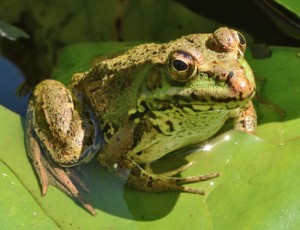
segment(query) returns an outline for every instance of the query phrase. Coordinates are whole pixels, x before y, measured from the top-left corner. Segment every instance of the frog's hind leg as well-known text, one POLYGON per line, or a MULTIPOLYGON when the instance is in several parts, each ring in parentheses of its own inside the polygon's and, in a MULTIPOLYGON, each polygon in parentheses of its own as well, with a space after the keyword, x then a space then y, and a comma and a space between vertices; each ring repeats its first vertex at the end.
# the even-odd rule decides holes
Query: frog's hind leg
POLYGON ((163 174, 154 174, 153 172, 144 169, 126 154, 134 145, 136 140, 135 131, 139 128, 137 124, 133 123, 122 129, 118 130, 105 145, 98 156, 100 164, 117 173, 122 177, 126 179, 129 186, 139 190, 151 192, 178 191, 199 194, 204 194, 204 190, 191 188, 183 185, 191 183, 206 181, 219 176, 219 173, 216 172, 205 175, 200 175, 183 178, 172 176, 183 171, 193 164, 192 162, 177 169, 163 174))
POLYGON ((42 155, 40 147, 38 143, 34 137, 33 136, 32 129, 28 128, 30 129, 27 129, 26 138, 26 143, 27 153, 33 164, 35 170, 39 177, 42 189, 42 195, 44 196, 46 193, 48 188, 49 182, 46 167, 45 169, 45 164, 47 163, 42 155), (31 149, 31 151, 28 150, 31 149))
MULTIPOLYGON (((76 132, 76 127, 89 127, 84 125, 80 126, 80 113, 73 109, 75 105, 73 101, 76 100, 65 86, 52 80, 45 80, 42 85, 37 86, 29 102, 27 113, 26 126, 26 143, 27 153, 40 180, 42 191, 42 195, 46 194, 49 184, 53 185, 81 203, 88 211, 95 215, 96 213, 92 206, 85 201, 76 187, 78 179, 73 179, 77 177, 72 170, 68 168, 63 168, 60 164, 55 162, 50 155, 50 153, 59 153, 57 159, 62 159, 59 157, 72 156, 74 152, 69 143, 79 143, 85 136, 79 134, 83 132, 76 132), (48 94, 51 90, 56 93, 48 94), (68 130, 74 131, 71 134, 68 130), (48 93, 43 92, 48 89, 48 93)), ((83 130, 84 135, 88 134, 88 138, 93 138, 89 131, 83 130)), ((80 187, 83 183, 78 183, 80 187)), ((84 113, 83 109, 79 112, 84 113)))
MULTIPOLYGON (((59 166, 50 158, 45 156, 42 152, 40 145, 36 139, 32 125, 32 119, 27 119, 27 125, 26 141, 27 153, 33 164, 33 166, 40 180, 42 191, 42 196, 46 195, 49 184, 53 185, 65 193, 74 198, 86 208, 92 215, 96 215, 94 208, 88 203, 84 200, 77 188, 70 178, 75 178, 75 181, 85 190, 87 190, 85 186, 77 176, 71 171, 67 169, 64 169, 59 166)), ((29 105, 28 116, 30 116, 31 110, 31 105, 29 105)))

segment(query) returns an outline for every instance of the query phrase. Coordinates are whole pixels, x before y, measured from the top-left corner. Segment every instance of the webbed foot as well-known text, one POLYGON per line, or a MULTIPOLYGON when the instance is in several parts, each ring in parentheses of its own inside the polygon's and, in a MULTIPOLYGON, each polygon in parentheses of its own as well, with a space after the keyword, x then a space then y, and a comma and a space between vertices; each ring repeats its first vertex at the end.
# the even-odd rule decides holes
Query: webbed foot
POLYGON ((56 187, 76 200, 88 211, 94 216, 96 215, 95 209, 87 202, 84 199, 73 181, 75 181, 77 185, 83 189, 83 190, 87 191, 87 189, 83 182, 79 179, 75 172, 72 169, 64 168, 58 165, 49 157, 46 158, 42 152, 40 147, 38 143, 35 139, 33 135, 32 130, 28 130, 27 139, 26 137, 27 148, 30 148, 30 151, 27 151, 28 155, 32 162, 36 172, 38 175, 41 185, 42 192, 41 192, 43 196, 46 195, 49 184, 56 187))

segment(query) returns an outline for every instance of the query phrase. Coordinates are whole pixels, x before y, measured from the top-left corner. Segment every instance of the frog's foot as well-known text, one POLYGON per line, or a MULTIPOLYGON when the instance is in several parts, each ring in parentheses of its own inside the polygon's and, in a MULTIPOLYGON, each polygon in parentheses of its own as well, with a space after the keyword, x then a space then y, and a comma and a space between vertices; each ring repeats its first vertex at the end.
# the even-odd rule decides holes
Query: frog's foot
POLYGON ((161 174, 156 174, 150 173, 137 165, 137 164, 133 163, 130 174, 127 181, 128 185, 138 190, 153 192, 176 191, 205 195, 205 191, 200 189, 194 189, 183 185, 185 184, 206 181, 217 177, 220 175, 218 172, 202 175, 193 176, 182 178, 177 177, 173 177, 173 175, 177 174, 183 171, 189 167, 194 163, 192 162, 185 165, 175 170, 165 173, 161 174))
MULTIPOLYGON (((65 169, 56 164, 50 157, 46 158, 42 152, 40 147, 34 137, 32 133, 27 134, 27 145, 29 145, 31 149, 34 149, 34 151, 28 151, 28 154, 32 161, 35 169, 39 177, 42 189, 42 196, 46 195, 49 184, 51 184, 70 196, 70 197, 75 199, 85 207, 91 214, 95 216, 96 212, 94 208, 88 203, 84 199, 74 183, 73 184, 72 180, 86 191, 87 189, 83 182, 79 179, 75 172, 70 169, 65 169)), ((27 131, 31 133, 31 130, 27 131)))

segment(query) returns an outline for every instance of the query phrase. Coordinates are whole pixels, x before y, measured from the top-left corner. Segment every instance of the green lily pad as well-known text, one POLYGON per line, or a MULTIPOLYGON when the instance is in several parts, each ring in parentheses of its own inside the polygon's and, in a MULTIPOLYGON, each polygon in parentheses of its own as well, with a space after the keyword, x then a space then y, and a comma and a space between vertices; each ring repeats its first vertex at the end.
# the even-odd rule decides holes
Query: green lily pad
MULTIPOLYGON (((271 47, 271 57, 266 59, 252 59, 251 55, 247 52, 247 58, 257 78, 259 95, 270 103, 255 102, 259 118, 259 125, 257 129, 257 136, 251 135, 236 131, 227 131, 211 140, 185 152, 180 152, 169 155, 154 164, 154 170, 164 171, 192 161, 196 162, 180 176, 197 175, 216 171, 221 172, 221 176, 210 181, 189 185, 195 188, 202 188, 206 190, 206 196, 173 192, 165 193, 147 193, 133 190, 125 186, 125 182, 103 169, 94 161, 82 167, 79 173, 90 189, 90 193, 84 194, 86 200, 94 206, 97 212, 97 216, 93 217, 78 204, 54 187, 50 187, 46 196, 41 198, 39 185, 25 151, 23 129, 23 120, 15 114, 0 106, 0 126, 3 130, 0 134, 0 159, 4 174, 15 175, 15 182, 22 191, 12 191, 6 184, 1 192, 1 208, 0 221, 4 220, 12 226, 20 226, 14 219, 21 220, 20 213, 26 212, 22 218, 30 225, 33 212, 39 213, 43 218, 36 220, 36 224, 46 228, 52 224, 62 229, 120 229, 130 229, 135 228, 142 229, 169 228, 180 229, 297 229, 300 223, 300 202, 298 196, 300 188, 298 174, 298 165, 300 161, 299 146, 300 112, 298 108, 300 97, 298 87, 299 60, 298 49, 275 47, 271 47), (24 192, 28 196, 34 211, 23 211, 23 206, 16 203, 16 197, 25 197, 24 192), (18 212, 18 216, 13 216, 6 214, 13 206, 18 212), (282 117, 275 108, 283 109, 287 116, 282 117), (2 199, 7 196, 13 199, 2 199)), ((68 64, 62 64, 56 75, 60 79, 71 76, 76 70, 76 56, 72 62, 74 67, 71 71, 68 64)), ((96 53, 93 52, 100 47, 98 43, 95 49, 80 48, 87 58, 90 51, 92 58, 78 65, 78 70, 82 71, 92 64, 96 53)), ((62 54, 62 63, 69 63, 68 55, 62 54)), ((115 47, 123 44, 109 44, 115 47)))
POLYGON ((53 72, 52 77, 53 79, 57 79, 65 84, 70 84, 71 77, 74 73, 83 72, 91 68, 95 62, 99 61, 99 59, 103 59, 108 58, 121 53, 129 49, 138 44, 133 42, 129 43, 107 42, 101 42, 97 43, 87 43, 71 45, 66 47, 60 51, 56 67, 53 72))
POLYGON ((280 4, 286 8, 290 11, 294 13, 300 17, 300 4, 298 0, 275 0, 276 2, 280 4))
POLYGON ((293 38, 300 40, 300 32, 299 28, 300 26, 299 22, 300 16, 300 2, 297 0, 272 0, 274 1, 266 0, 256 0, 255 2, 260 6, 262 10, 266 13, 280 30, 284 33, 288 35, 293 38))
POLYGON ((2 21, 0 21, 0 37, 2 37, 6 38, 10 40, 15 40, 20 37, 29 38, 29 35, 25 33, 25 32, 18 28, 2 21))
POLYGON ((29 191, 34 185, 36 190, 38 189, 32 169, 27 160, 24 145, 24 138, 22 126, 22 121, 20 116, 0 106, 0 118, 1 136, 0 147, 1 151, 0 162, 0 195, 1 199, 0 212, 0 218, 1 228, 6 229, 58 229, 57 225, 52 219, 48 217, 29 191))

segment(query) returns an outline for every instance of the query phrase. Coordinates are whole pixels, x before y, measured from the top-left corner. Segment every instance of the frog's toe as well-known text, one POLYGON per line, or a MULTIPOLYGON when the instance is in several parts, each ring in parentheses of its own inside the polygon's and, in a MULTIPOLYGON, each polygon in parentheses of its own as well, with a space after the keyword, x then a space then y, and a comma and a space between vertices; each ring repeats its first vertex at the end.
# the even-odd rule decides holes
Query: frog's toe
POLYGON ((205 195, 205 191, 201 189, 196 189, 185 186, 183 185, 186 184, 198 182, 201 182, 206 181, 217 177, 221 174, 217 172, 215 172, 213 173, 201 175, 193 176, 182 178, 170 177, 166 178, 166 187, 171 188, 168 190, 174 190, 188 193, 192 193, 196 194, 205 195))
MULTIPOLYGON (((220 172, 215 172, 208 174, 193 176, 182 178, 174 177, 174 175, 178 174, 184 171, 194 164, 196 162, 192 161, 182 166, 181 167, 171 171, 159 174, 155 174, 155 178, 159 178, 163 181, 161 182, 160 182, 158 187, 162 187, 162 184, 165 184, 165 188, 166 192, 168 190, 174 190, 184 192, 197 194, 204 195, 206 191, 199 189, 194 189, 189 187, 183 186, 185 184, 199 182, 206 181, 217 177, 220 176, 220 172)), ((145 167, 146 172, 154 175, 149 164, 148 163, 145 167)), ((149 175, 148 183, 149 185, 153 184, 152 179, 150 179, 154 177, 150 176, 149 175)), ((163 190, 164 188, 159 188, 163 190)))
MULTIPOLYGON (((177 184, 181 185, 190 183, 206 181, 217 177, 221 175, 220 174, 219 172, 215 172, 213 173, 207 174, 195 176, 186 177, 184 178, 177 178, 177 184)), ((203 195, 205 195, 205 191, 200 189, 195 189, 188 187, 184 186, 180 186, 180 191, 190 193, 198 194, 203 195)))
POLYGON ((80 180, 73 170, 66 169, 56 165, 51 159, 45 159, 43 156, 42 160, 44 167, 45 171, 44 173, 46 177, 47 183, 47 184, 44 183, 41 174, 39 174, 40 180, 41 180, 42 190, 42 195, 45 195, 48 185, 48 183, 56 187, 71 197, 75 199, 87 209, 91 214, 95 216, 96 212, 94 208, 89 203, 85 201, 78 189, 75 183, 84 190, 88 191, 85 184, 80 180))
POLYGON ((26 145, 29 150, 28 155, 33 163, 35 170, 39 177, 42 189, 42 196, 46 195, 49 184, 53 185, 71 197, 75 199, 85 207, 91 214, 95 216, 96 212, 92 206, 84 200, 84 199, 81 195, 76 186, 72 181, 72 180, 79 184, 85 191, 87 189, 82 182, 78 180, 78 177, 72 171, 63 168, 58 165, 49 157, 47 157, 43 154, 39 144, 36 140, 31 130, 29 128, 26 138, 26 145))
POLYGON ((178 184, 184 184, 198 182, 206 181, 217 177, 221 175, 220 174, 219 172, 213 172, 213 173, 201 175, 196 176, 192 176, 183 178, 178 178, 177 180, 178 184))
POLYGON ((75 199, 80 203, 94 216, 96 215, 96 212, 92 205, 85 201, 81 194, 78 190, 76 186, 70 178, 72 178, 81 187, 85 190, 87 189, 85 185, 77 176, 73 171, 67 171, 67 169, 62 168, 58 166, 56 166, 52 164, 50 170, 52 175, 50 177, 54 179, 50 181, 50 185, 51 184, 58 188, 71 197, 75 199))

